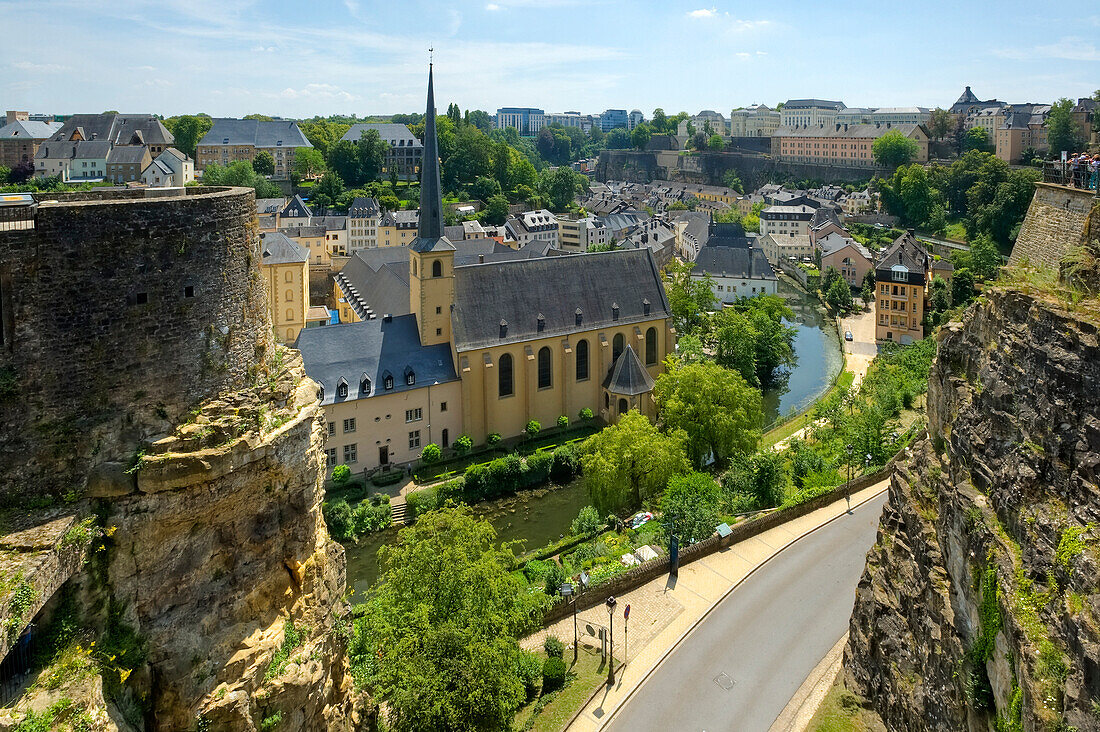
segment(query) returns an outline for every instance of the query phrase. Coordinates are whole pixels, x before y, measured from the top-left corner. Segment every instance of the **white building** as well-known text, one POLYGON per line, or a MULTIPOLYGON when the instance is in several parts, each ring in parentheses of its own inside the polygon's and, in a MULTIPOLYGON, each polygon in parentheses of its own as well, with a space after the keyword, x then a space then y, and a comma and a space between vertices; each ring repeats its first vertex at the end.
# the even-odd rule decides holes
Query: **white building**
POLYGON ((360 249, 375 248, 377 244, 377 232, 381 210, 376 199, 367 197, 359 197, 354 199, 348 210, 348 249, 353 252, 360 249))
POLYGON ((815 250, 814 245, 809 235, 783 235, 763 234, 757 240, 759 248, 763 251, 768 262, 777 267, 780 261, 800 261, 813 258, 815 250))
POLYGON ((639 110, 635 109, 630 112, 628 116, 628 128, 632 130, 645 121, 643 113, 639 110))
POLYGON ((702 279, 706 275, 710 275, 714 296, 723 304, 730 304, 743 297, 752 297, 763 294, 775 294, 777 290, 777 278, 763 251, 756 247, 718 246, 704 246, 700 251, 693 265, 692 278, 702 279))
POLYGON ((713 134, 718 134, 722 136, 728 136, 728 126, 725 118, 718 112, 711 110, 704 110, 691 117, 691 122, 697 132, 704 132, 707 123, 709 123, 713 134))
POLYGON ((875 109, 870 115, 868 122, 872 124, 887 124, 896 125, 907 124, 928 125, 931 120, 931 110, 923 107, 892 107, 875 109))
POLYGON ((814 208, 804 205, 776 205, 764 209, 760 214, 760 234, 772 234, 778 236, 801 235, 808 235, 811 221, 815 212, 814 208))
POLYGON ((544 209, 520 213, 514 216, 509 216, 505 224, 512 237, 517 242, 517 248, 522 248, 535 241, 542 241, 549 242, 551 248, 558 248, 558 223, 556 217, 549 211, 544 209))
POLYGON ((194 160, 173 147, 169 147, 156 157, 142 173, 142 181, 145 185, 157 187, 181 187, 194 180, 194 160))
POLYGON ((763 105, 752 105, 751 107, 732 110, 729 125, 729 133, 731 137, 770 137, 780 125, 782 116, 780 112, 763 105))
POLYGON ((845 109, 844 102, 814 99, 796 99, 786 101, 781 111, 781 127, 792 127, 799 126, 803 127, 824 125, 831 126, 835 124, 838 113, 845 109))

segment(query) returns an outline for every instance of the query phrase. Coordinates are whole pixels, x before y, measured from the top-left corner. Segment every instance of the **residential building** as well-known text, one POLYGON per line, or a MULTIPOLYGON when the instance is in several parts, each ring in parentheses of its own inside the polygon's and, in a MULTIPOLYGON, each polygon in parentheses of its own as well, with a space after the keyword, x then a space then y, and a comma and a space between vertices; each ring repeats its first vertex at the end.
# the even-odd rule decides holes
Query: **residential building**
POLYGON ((170 146, 154 159, 142 172, 141 179, 145 185, 157 187, 182 187, 195 180, 194 169, 194 161, 176 148, 170 146))
POLYGON ((1017 163, 1022 159, 1024 151, 1029 150, 1041 155, 1049 151, 1047 132, 1046 119, 1051 109, 1051 105, 1027 104, 1015 104, 1006 106, 1004 120, 998 129, 995 139, 996 147, 996 156, 1008 163, 1017 163))
POLYGON ((158 117, 149 114, 127 115, 111 113, 102 114, 76 114, 68 118, 51 138, 51 141, 96 141, 107 142, 112 146, 148 146, 153 158, 175 143, 174 138, 158 117))
POLYGON ((330 266, 332 253, 326 236, 327 230, 322 226, 305 225, 299 226, 282 227, 276 232, 293 240, 308 257, 309 264, 319 268, 326 268, 330 266))
POLYGON ((300 226, 308 226, 314 214, 308 205, 300 195, 296 194, 293 198, 289 200, 279 213, 279 224, 281 228, 300 226))
POLYGON ((757 240, 757 245, 764 254, 767 261, 773 266, 779 266, 780 262, 792 260, 796 261, 813 260, 815 249, 814 243, 808 234, 762 234, 757 240))
POLYGON ((105 140, 56 141, 52 139, 40 144, 35 159, 35 177, 58 177, 64 182, 91 182, 103 180, 106 175, 107 158, 112 148, 111 143, 105 140))
POLYGON ((851 216, 869 213, 877 208, 877 194, 867 190, 853 192, 844 197, 841 202, 842 209, 845 215, 851 216))
POLYGON ((771 234, 776 237, 798 235, 809 235, 810 223, 814 216, 816 209, 806 205, 779 205, 766 207, 760 214, 760 235, 771 234))
POLYGON ((778 129, 772 137, 772 155, 785 162, 815 163, 851 167, 876 167, 872 148, 875 140, 888 133, 899 132, 917 143, 918 150, 914 162, 927 162, 929 136, 924 126, 908 124, 894 125, 882 124, 848 125, 836 124, 795 128, 785 126, 778 129))
POLYGON ((329 461, 367 469, 414 461, 428 442, 445 445, 464 432, 481 444, 491 431, 509 437, 522 434, 529 419, 548 424, 589 407, 610 423, 632 408, 653 418, 652 384, 673 344, 669 308, 658 269, 648 249, 565 256, 525 256, 524 249, 500 253, 506 261, 459 263, 460 250, 482 246, 476 241, 451 242, 444 234, 432 82, 430 72, 417 237, 406 247, 357 251, 345 268, 372 258, 392 257, 392 263, 378 266, 400 282, 398 253, 407 256, 407 315, 381 315, 350 324, 304 330, 297 339, 307 373, 319 383, 329 429, 329 461), (342 410, 349 401, 357 403, 356 422, 344 429, 342 410))
POLYGON ((377 131, 382 141, 389 145, 380 178, 389 179, 391 170, 396 171, 398 180, 407 181, 417 180, 423 147, 419 139, 415 137, 406 125, 386 123, 356 123, 351 126, 341 139, 345 141, 357 142, 367 131, 377 131))
POLYGON ((908 344, 923 338, 923 321, 928 275, 932 257, 911 232, 907 233, 896 240, 885 252, 876 266, 876 341, 908 344))
POLYGON ((261 267, 268 296, 268 307, 276 338, 285 343, 293 343, 306 324, 306 314, 309 307, 309 256, 305 250, 282 233, 269 233, 262 235, 262 252, 261 267))
POLYGON ((732 304, 740 298, 776 293, 778 280, 762 249, 752 245, 740 224, 717 224, 711 221, 708 226, 707 244, 700 249, 694 263, 691 275, 695 280, 710 276, 712 291, 718 301, 724 304, 732 304))
POLYGON ((61 123, 30 121, 26 112, 8 111, 6 124, 0 128, 0 167, 14 168, 21 164, 29 163, 33 164, 39 145, 54 135, 62 127, 61 123))
POLYGON ((251 162, 261 150, 268 152, 274 160, 274 173, 272 177, 276 179, 288 179, 294 167, 294 156, 296 148, 313 147, 298 128, 296 122, 284 120, 270 120, 216 118, 211 129, 199 142, 197 147, 196 166, 200 171, 213 162, 226 167, 233 162, 244 160, 251 162))
POLYGON ((537 135, 545 124, 545 113, 542 109, 532 108, 507 107, 498 109, 495 118, 495 125, 497 129, 514 128, 522 135, 529 136, 537 135))
POLYGON ((377 232, 377 247, 407 246, 416 238, 419 216, 419 210, 397 210, 384 212, 380 217, 377 232))
MULTIPOLYGON (((1097 114, 1100 114, 1100 102, 1095 99, 1094 98, 1079 98, 1071 113, 1073 119, 1078 128, 1078 133, 1083 141, 1087 142, 1096 134, 1094 131, 1094 120, 1097 114)), ((0 137, 2 137, 2 131, 0 131, 0 137)))
POLYGON ((780 125, 782 117, 781 113, 764 105, 752 105, 751 107, 732 110, 729 123, 729 133, 731 137, 770 137, 780 125))
POLYGON ((505 223, 517 244, 521 248, 533 242, 547 242, 551 248, 558 248, 558 223, 556 217, 549 210, 541 209, 532 211, 527 211, 508 217, 505 223))
POLYGON ((931 108, 915 107, 887 107, 875 109, 868 117, 868 124, 887 124, 896 126, 905 124, 912 125, 922 125, 927 127, 931 120, 931 108))
POLYGON ((844 102, 814 99, 793 99, 785 102, 781 111, 780 127, 802 127, 833 126, 836 121, 837 114, 845 108, 844 102))
POLYGON ((990 141, 995 143, 997 136, 997 132, 1004 123, 1005 119, 1005 106, 984 106, 967 114, 963 124, 965 130, 977 127, 986 131, 990 141))
POLYGON ((690 118, 693 126, 697 132, 704 132, 708 124, 712 134, 717 134, 723 136, 727 136, 727 123, 722 114, 712 110, 703 110, 690 118))
POLYGON ((1005 103, 994 99, 982 101, 973 93, 970 86, 966 86, 964 91, 952 106, 947 110, 957 119, 961 118, 964 119, 969 115, 977 111, 988 108, 998 108, 1006 106, 1005 103))
POLYGON ((564 251, 577 252, 584 252, 589 246, 590 232, 594 233, 597 229, 595 217, 590 216, 574 218, 566 216, 557 216, 559 248, 564 251))
POLYGON ((152 156, 147 146, 116 146, 111 149, 106 158, 106 165, 105 176, 107 180, 120 184, 142 181, 142 173, 152 162, 152 156))
POLYGON ((821 271, 825 272, 830 267, 835 268, 852 288, 861 288, 864 280, 868 272, 874 269, 873 258, 869 251, 860 243, 849 237, 843 237, 836 235, 832 235, 821 241, 821 271))
POLYGON ((381 216, 381 210, 376 199, 367 197, 356 197, 348 208, 349 236, 349 250, 353 251, 366 248, 373 248, 377 246, 377 231, 381 216))
POLYGON ((627 128, 629 124, 628 115, 626 109, 608 109, 599 115, 598 122, 601 131, 607 132, 618 127, 627 128))

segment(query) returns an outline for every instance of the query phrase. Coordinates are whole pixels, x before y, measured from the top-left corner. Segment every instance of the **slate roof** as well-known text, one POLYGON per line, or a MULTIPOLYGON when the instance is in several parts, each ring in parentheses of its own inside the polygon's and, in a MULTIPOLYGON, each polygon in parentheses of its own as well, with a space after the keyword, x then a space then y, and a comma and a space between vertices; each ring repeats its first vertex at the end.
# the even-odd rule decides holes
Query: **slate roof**
POLYGON ((296 195, 290 200, 282 211, 281 216, 285 218, 307 218, 312 217, 312 211, 300 195, 296 195))
POLYGON ((821 248, 822 252, 822 256, 828 256, 849 246, 854 249, 869 262, 873 262, 873 257, 870 252, 866 247, 854 239, 850 238, 842 238, 838 239, 829 239, 825 240, 821 248))
POLYGON ((356 197, 348 208, 348 216, 351 218, 374 218, 378 216, 380 211, 379 205, 376 199, 368 197, 356 197))
POLYGON ((322 405, 338 403, 387 394, 405 392, 457 379, 448 343, 422 347, 414 315, 401 315, 387 321, 382 318, 354 323, 302 329, 295 346, 301 351, 306 373, 323 388, 322 405), (337 396, 341 378, 346 381, 348 389, 347 397, 337 396), (369 393, 360 392, 364 374, 369 380, 369 393), (405 376, 408 370, 414 374, 415 384, 407 385, 405 376), (384 389, 386 375, 393 378, 392 390, 384 389))
POLYGON ((931 257, 925 248, 911 235, 907 233, 899 237, 883 254, 876 266, 876 279, 881 282, 902 282, 893 279, 892 266, 903 265, 909 270, 905 284, 925 285, 925 273, 930 263, 931 257))
POLYGON ((381 217, 380 226, 397 226, 400 228, 412 228, 418 226, 419 216, 419 210, 398 210, 394 211, 388 211, 381 217))
POLYGON ((131 145, 136 134, 141 140, 136 144, 169 145, 175 141, 173 136, 157 117, 146 114, 74 114, 53 135, 52 140, 62 141, 70 139, 74 131, 79 129, 84 140, 106 141, 119 145, 131 145))
POLYGON ((734 278, 774 280, 776 277, 762 250, 758 248, 714 247, 707 246, 701 249, 693 265, 693 273, 705 273, 715 276, 722 276, 734 278))
POLYGON ((631 345, 627 345, 626 349, 622 352, 602 384, 611 394, 634 396, 652 391, 655 382, 644 367, 631 345))
POLYGON ((55 159, 61 158, 78 159, 106 159, 111 150, 111 143, 106 140, 96 140, 92 141, 79 141, 75 142, 65 141, 60 142, 50 141, 42 142, 35 156, 36 160, 48 158, 55 159))
POLYGON ((772 136, 774 137, 856 139, 876 139, 892 131, 896 131, 907 137, 911 137, 914 131, 919 128, 924 129, 921 125, 909 123, 901 124, 878 123, 880 124, 861 124, 835 125, 799 127, 778 127, 772 136))
POLYGON ((110 150, 107 156, 107 163, 114 164, 135 164, 143 162, 147 152, 147 148, 143 146, 116 146, 110 150))
POLYGON ((267 121, 250 119, 215 118, 211 129, 198 144, 202 146, 239 145, 251 145, 262 148, 281 147, 288 148, 313 147, 294 121, 280 120, 267 121))
POLYGON ((285 235, 280 233, 267 233, 262 235, 262 264, 266 265, 300 263, 308 262, 309 254, 300 246, 285 235))
POLYGON ((50 123, 35 121, 15 121, 0 128, 0 140, 17 139, 32 139, 44 140, 49 138, 62 127, 61 123, 50 123))
POLYGON ((454 345, 458 351, 596 329, 613 325, 622 325, 669 316, 669 307, 656 264, 649 249, 631 249, 557 257, 543 257, 526 260, 455 268, 455 302, 452 314, 454 345), (544 329, 538 330, 537 315, 544 315, 544 329), (581 326, 576 323, 578 308, 581 312, 581 326), (613 309, 618 305, 617 320, 613 309), (645 313, 647 299, 649 314, 645 313), (502 330, 501 320, 507 324, 502 330))
POLYGON ((708 230, 708 237, 705 242, 705 247, 734 247, 747 248, 751 247, 751 241, 747 236, 743 227, 738 223, 718 223, 710 222, 708 230))
POLYGON ((279 213, 285 205, 285 198, 257 198, 255 201, 258 215, 279 213))
POLYGON ((391 123, 354 123, 340 140, 356 142, 361 139, 362 134, 369 130, 377 130, 382 141, 399 140, 406 140, 405 148, 411 147, 415 148, 422 147, 422 143, 415 136, 406 125, 391 123))
POLYGON ((845 109, 844 103, 839 101, 834 101, 815 99, 793 99, 787 101, 784 105, 783 109, 833 108, 839 111, 845 109))

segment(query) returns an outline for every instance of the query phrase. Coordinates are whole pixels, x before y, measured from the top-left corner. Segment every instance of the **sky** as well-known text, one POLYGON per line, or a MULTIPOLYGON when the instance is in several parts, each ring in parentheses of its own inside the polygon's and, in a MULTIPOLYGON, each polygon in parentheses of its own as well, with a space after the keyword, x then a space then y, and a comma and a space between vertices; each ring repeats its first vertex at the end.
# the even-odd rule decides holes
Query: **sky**
POLYGON ((255 113, 297 118, 334 114, 378 115, 423 110, 429 47, 434 47, 438 109, 453 101, 466 110, 519 106, 597 114, 607 108, 641 109, 647 118, 657 106, 669 113, 713 109, 727 116, 733 107, 808 97, 841 100, 849 106, 950 106, 968 84, 981 99, 1048 103, 1056 98, 1088 96, 1100 86, 1100 6, 1093 0, 975 2, 971 0, 866 0, 740 2, 655 0, 510 0, 434 2, 411 0, 0 0, 0 27, 7 29, 0 47, 0 107, 37 113, 120 112, 233 116, 255 113))

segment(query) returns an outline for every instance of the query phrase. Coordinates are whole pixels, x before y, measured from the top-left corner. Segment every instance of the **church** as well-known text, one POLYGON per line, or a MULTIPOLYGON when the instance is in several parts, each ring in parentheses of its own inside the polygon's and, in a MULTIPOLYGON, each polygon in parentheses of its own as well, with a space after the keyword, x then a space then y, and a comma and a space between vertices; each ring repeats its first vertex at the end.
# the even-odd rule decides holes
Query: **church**
MULTIPOLYGON (((418 236, 408 246, 407 268, 395 282, 407 282, 407 302, 375 303, 371 314, 358 322, 302 330, 297 342, 308 375, 319 384, 319 395, 326 414, 328 468, 347 463, 354 473, 413 463, 429 442, 448 449, 460 434, 468 434, 478 446, 493 432, 506 438, 521 435, 530 419, 548 428, 564 414, 574 423, 585 408, 609 424, 633 408, 654 419, 653 382, 675 344, 670 310, 658 268, 649 249, 525 258, 455 259, 460 249, 445 236, 436 131, 433 79, 429 70, 418 236)), ((406 287, 390 286, 389 298, 404 298, 406 287)), ((388 264, 404 267, 403 259, 388 264)))

